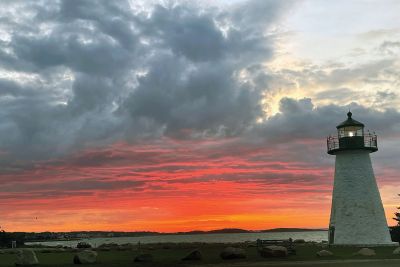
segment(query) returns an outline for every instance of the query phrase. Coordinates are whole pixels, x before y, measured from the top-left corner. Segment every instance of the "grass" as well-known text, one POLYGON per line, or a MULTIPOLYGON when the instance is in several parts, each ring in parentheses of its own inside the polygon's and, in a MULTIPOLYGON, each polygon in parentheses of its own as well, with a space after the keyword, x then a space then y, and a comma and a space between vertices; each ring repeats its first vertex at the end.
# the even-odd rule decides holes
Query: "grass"
MULTIPOLYGON (((203 260, 199 262, 195 262, 196 265, 204 264, 228 262, 259 262, 264 261, 268 262, 275 261, 306 261, 325 260, 368 259, 400 259, 400 255, 392 255, 394 247, 382 247, 374 248, 377 255, 369 257, 352 255, 361 248, 351 247, 344 247, 322 248, 321 246, 308 244, 296 246, 297 255, 292 255, 283 259, 265 259, 259 256, 255 247, 250 247, 246 244, 237 244, 246 250, 247 254, 247 259, 223 261, 218 254, 228 245, 220 244, 210 244, 184 245, 180 244, 179 246, 162 246, 150 247, 152 246, 143 247, 140 252, 131 250, 125 251, 98 251, 98 263, 92 266, 103 267, 124 266, 187 266, 191 263, 181 261, 182 258, 195 248, 199 249, 203 256, 203 260), (140 253, 151 253, 155 261, 151 264, 142 264, 133 262, 134 257, 140 253), (320 258, 316 256, 316 252, 323 249, 327 249, 333 252, 334 256, 320 258)), ((72 261, 75 252, 42 253, 37 251, 37 256, 41 266, 58 266, 62 267, 73 266, 72 261)), ((7 253, 5 254, 0 254, 0 267, 7 267, 14 266, 16 255, 7 253)))

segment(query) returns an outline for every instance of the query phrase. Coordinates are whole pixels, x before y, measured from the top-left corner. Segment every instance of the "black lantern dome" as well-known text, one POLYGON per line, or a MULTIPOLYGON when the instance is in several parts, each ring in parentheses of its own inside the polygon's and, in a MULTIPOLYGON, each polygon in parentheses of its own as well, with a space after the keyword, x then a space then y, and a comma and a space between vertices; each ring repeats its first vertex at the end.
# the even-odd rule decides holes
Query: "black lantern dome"
POLYGON ((336 128, 341 128, 351 126, 364 127, 364 124, 360 122, 353 119, 352 118, 352 113, 350 111, 347 113, 348 119, 338 125, 336 128))
POLYGON ((368 150, 372 153, 378 150, 377 145, 377 136, 368 132, 366 135, 364 132, 364 124, 352 118, 352 113, 349 111, 347 114, 348 118, 337 126, 337 136, 328 136, 327 141, 328 154, 334 154, 339 151, 352 150, 359 149, 368 150))

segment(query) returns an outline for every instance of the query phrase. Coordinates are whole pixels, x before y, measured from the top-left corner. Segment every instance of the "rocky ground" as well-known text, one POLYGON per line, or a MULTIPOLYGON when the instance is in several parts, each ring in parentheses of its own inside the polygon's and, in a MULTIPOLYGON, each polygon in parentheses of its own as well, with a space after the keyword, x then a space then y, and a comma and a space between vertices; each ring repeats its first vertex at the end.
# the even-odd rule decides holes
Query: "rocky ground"
POLYGON ((74 266, 74 263, 88 264, 101 267, 124 266, 155 266, 159 267, 166 266, 180 266, 225 267, 229 266, 244 267, 279 266, 382 266, 400 266, 400 250, 393 247, 365 248, 347 247, 336 247, 330 248, 325 244, 299 242, 295 244, 296 255, 289 254, 285 247, 275 246, 267 246, 260 250, 254 242, 225 244, 187 243, 176 244, 172 243, 141 245, 124 244, 126 245, 108 244, 96 248, 84 249, 68 248, 64 247, 52 248, 45 247, 25 248, 23 252, 14 249, 6 249, 0 250, 0 267, 11 267, 18 263, 28 266, 29 262, 43 266, 74 266))

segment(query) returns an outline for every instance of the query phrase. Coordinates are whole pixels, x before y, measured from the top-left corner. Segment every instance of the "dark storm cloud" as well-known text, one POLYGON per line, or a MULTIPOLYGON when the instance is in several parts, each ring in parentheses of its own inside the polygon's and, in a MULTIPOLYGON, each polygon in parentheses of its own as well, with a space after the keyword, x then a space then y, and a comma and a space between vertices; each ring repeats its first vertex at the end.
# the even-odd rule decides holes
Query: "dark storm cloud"
MULTIPOLYGON (((247 1, 222 10, 189 3, 180 4, 152 5, 140 10, 126 1, 114 1, 9 1, 1 11, 0 30, 5 33, 0 42, 0 116, 0 138, 1 166, 6 166, 8 161, 16 158, 23 160, 47 159, 75 152, 87 147, 107 145, 119 141, 135 142, 142 138, 172 137, 178 139, 213 137, 238 137, 280 141, 287 137, 302 139, 324 135, 331 131, 332 124, 343 120, 347 107, 331 106, 315 107, 310 99, 297 100, 283 97, 280 104, 280 113, 258 123, 265 115, 261 101, 266 90, 276 90, 270 82, 275 76, 266 72, 262 65, 274 55, 274 35, 271 28, 291 3, 287 1, 247 1)), ((331 73, 309 73, 316 79, 337 83, 357 77, 378 78, 374 70, 392 64, 386 60, 378 64, 356 69, 337 69, 331 73)), ((360 111, 360 119, 371 120, 371 126, 380 126, 390 119, 397 125, 398 113, 394 109, 379 112, 354 104, 354 111, 360 111)))
POLYGON ((263 114, 260 103, 261 91, 254 85, 241 81, 238 77, 240 71, 244 69, 261 63, 272 55, 271 47, 273 40, 264 33, 269 21, 276 17, 281 6, 270 2, 253 1, 237 8, 230 14, 199 13, 190 6, 180 6, 170 9, 160 6, 155 8, 150 19, 141 22, 145 29, 144 34, 160 40, 158 44, 165 52, 152 59, 146 76, 138 79, 138 87, 126 100, 122 109, 130 114, 134 118, 141 118, 165 126, 166 134, 175 136, 190 135, 195 136, 199 134, 235 135, 241 132, 263 114), (252 15, 254 5, 265 11, 263 17, 268 19, 257 20, 252 15), (218 19, 220 24, 227 23, 231 26, 224 32, 217 24, 218 19), (157 35, 150 35, 154 31, 157 35))
POLYGON ((149 74, 139 80, 139 85, 134 93, 126 100, 124 108, 128 110, 132 117, 142 117, 147 118, 167 127, 167 134, 175 134, 182 130, 198 131, 207 130, 217 131, 220 127, 234 133, 247 126, 263 113, 259 104, 260 93, 245 85, 238 84, 232 77, 233 73, 230 67, 223 65, 216 66, 212 64, 198 67, 192 71, 185 70, 186 64, 170 56, 166 56, 147 73, 149 74))
POLYGON ((150 37, 156 38, 160 41, 162 46, 171 48, 175 55, 181 55, 194 62, 203 61, 219 61, 229 47, 228 43, 221 30, 216 25, 213 17, 208 14, 198 14, 192 7, 180 6, 173 8, 166 8, 157 4, 153 11, 150 19, 142 22, 144 27, 144 34, 150 37))
POLYGON ((106 144, 113 141, 124 139, 132 141, 139 137, 159 137, 163 135, 188 138, 213 135, 222 136, 239 134, 263 114, 260 103, 261 92, 257 84, 239 79, 240 72, 269 58, 273 53, 273 37, 267 34, 268 29, 286 8, 283 4, 273 1, 250 1, 223 11, 192 4, 160 5, 149 6, 147 10, 137 10, 126 1, 14 1, 4 6, 0 27, 6 34, 0 45, 1 73, 10 74, 0 82, 1 107, 0 116, 0 151, 6 151, 8 156, 16 155, 20 159, 40 159, 64 154, 86 146, 106 144))
POLYGON ((260 125, 256 128, 257 135, 272 141, 289 142, 299 140, 310 140, 321 139, 330 134, 334 134, 336 130, 335 126, 347 119, 346 113, 351 110, 355 119, 364 123, 367 129, 376 130, 382 136, 388 136, 397 132, 400 128, 400 113, 394 109, 387 109, 383 111, 379 111, 373 108, 368 108, 355 103, 345 106, 331 105, 315 107, 311 99, 307 98, 297 100, 289 98, 283 98, 280 102, 280 113, 273 116, 265 123, 260 125))
POLYGON ((0 96, 11 96, 15 97, 24 96, 29 96, 34 97, 37 92, 34 92, 31 88, 22 86, 16 82, 11 80, 5 79, 0 79, 0 96))

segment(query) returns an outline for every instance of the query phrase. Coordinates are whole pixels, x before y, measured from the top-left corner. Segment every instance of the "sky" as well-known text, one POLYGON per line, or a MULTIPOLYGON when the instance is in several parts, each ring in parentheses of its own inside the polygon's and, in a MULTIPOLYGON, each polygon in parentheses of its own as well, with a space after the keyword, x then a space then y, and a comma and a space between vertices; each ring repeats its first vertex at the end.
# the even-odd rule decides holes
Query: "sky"
POLYGON ((379 151, 371 155, 389 226, 394 225, 393 214, 399 204, 399 187, 400 103, 399 96, 400 38, 399 1, 333 1, 311 0, 286 1, 258 0, 214 1, 208 0, 186 1, 2 0, 0 7, 0 226, 7 231, 70 231, 83 230, 154 231, 169 232, 226 228, 265 229, 280 227, 328 228, 335 159, 326 153, 326 136, 335 132, 335 126, 344 120, 350 108, 354 117, 378 134, 379 151))

